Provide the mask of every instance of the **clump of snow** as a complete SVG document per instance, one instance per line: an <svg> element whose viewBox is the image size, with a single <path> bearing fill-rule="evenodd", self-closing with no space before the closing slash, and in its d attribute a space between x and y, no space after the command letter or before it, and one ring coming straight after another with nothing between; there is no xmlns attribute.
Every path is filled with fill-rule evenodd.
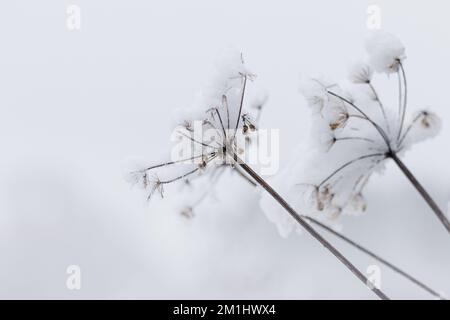
<svg viewBox="0 0 450 320"><path fill-rule="evenodd" d="M369 57L368 61L370 66L377 72L382 73L394 73L398 71L399 65L406 57L405 52L405 48L398 38L389 33L382 31L373 31L366 40L365 47Z"/></svg>
<svg viewBox="0 0 450 320"><path fill-rule="evenodd" d="M402 137L408 145L429 139L433 138L438 135L441 130L442 122L438 115L430 110L426 109L417 111L410 116L410 120L408 121L408 125Z"/></svg>
<svg viewBox="0 0 450 320"><path fill-rule="evenodd" d="M147 164L144 159L135 157L136 158L131 158L127 159L122 169L123 173L123 179L133 187L135 186L142 189L146 189L146 177L141 172L146 168Z"/></svg>

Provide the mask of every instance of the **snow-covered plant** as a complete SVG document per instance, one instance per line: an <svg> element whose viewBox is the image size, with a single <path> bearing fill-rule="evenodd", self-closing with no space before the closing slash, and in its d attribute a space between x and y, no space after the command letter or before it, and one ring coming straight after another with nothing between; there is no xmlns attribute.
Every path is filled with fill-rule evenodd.
<svg viewBox="0 0 450 320"><path fill-rule="evenodd" d="M248 104L245 101L249 81L256 77L246 68L241 54L227 54L227 56L218 64L214 75L191 109L178 111L178 124L182 124L175 129L176 147L172 152L171 159L162 163L154 165L141 165L133 168L127 175L127 179L132 185L136 185L146 190L149 198L156 193L163 196L165 187L180 181L189 184L203 178L203 185L206 192L195 198L194 203L197 204L204 199L223 170L230 168L238 173L248 181L265 189L300 225L328 250L360 280L382 299L387 299L386 295L378 288L369 285L367 278L329 242L307 223L305 219L299 214L258 174L244 161L246 145L252 141L251 134L256 131L256 120L265 100L261 97ZM191 216L194 204L186 207L181 211L184 215ZM256 112L256 116L250 114L252 110Z"/></svg>
<svg viewBox="0 0 450 320"><path fill-rule="evenodd" d="M213 191L213 187L227 169L232 169L248 181L248 176L238 167L234 166L234 159L229 157L235 153L241 155L250 148L255 139L257 128L257 121L267 98L263 92L254 90L252 98L247 104L244 98L248 91L249 83L256 77L245 65L241 53L229 50L223 57L217 61L213 75L203 90L198 94L194 103L191 107L183 109L177 109L174 114L175 127L172 137L174 144L171 154L168 160L155 165L150 165L142 163L134 166L128 170L126 180L132 184L146 190L148 200L156 193L163 197L166 186L180 182L181 186L189 189L189 195L180 209L181 213L188 217L192 216L194 208L198 205Z"/></svg>
<svg viewBox="0 0 450 320"><path fill-rule="evenodd" d="M301 212L313 217L318 217L329 222L336 221L341 214L358 214L365 211L367 206L363 193L364 187L373 173L382 171L388 159L393 159L421 194L450 233L449 221L429 195L399 158L408 149L418 142L435 136L440 130L441 122L438 116L430 110L419 110L407 116L408 97L407 82L404 63L406 57L404 45L395 36L378 30L368 38L365 46L368 54L367 61L356 65L351 69L348 79L340 83L322 79L311 79L301 89L311 111L311 132L308 145L294 160L287 170L273 181L279 186L288 202ZM262 206L270 220L274 221L283 235L288 235L296 226L295 222L273 207L267 197L263 197ZM398 82L397 101L386 103L385 96L377 91L373 79L386 76L397 76Z"/></svg>

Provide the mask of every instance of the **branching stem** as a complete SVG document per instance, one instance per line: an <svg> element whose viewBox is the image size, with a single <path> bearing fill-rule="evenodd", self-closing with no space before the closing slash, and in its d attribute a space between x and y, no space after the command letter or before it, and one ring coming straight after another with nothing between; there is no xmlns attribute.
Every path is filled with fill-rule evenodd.
<svg viewBox="0 0 450 320"><path fill-rule="evenodd" d="M236 136L239 125L242 112L243 105L244 101L245 93L246 89L247 77L245 74L244 78L242 92L240 101L239 110L236 123L233 139L234 142Z"/></svg>
<svg viewBox="0 0 450 320"><path fill-rule="evenodd" d="M400 126L397 138L397 140L399 140L402 134L407 106L407 94L408 96L407 83L406 76L404 68L401 62L402 61L398 61L399 67L401 71L404 85L404 92L403 105L401 111L401 115Z"/></svg>
<svg viewBox="0 0 450 320"><path fill-rule="evenodd" d="M331 91L327 90L328 93L338 98L346 103L352 107L356 110L368 121L372 124L379 133L385 142L389 150L391 150L391 148L389 140L386 134L383 129L368 116L363 110L347 99Z"/></svg>
<svg viewBox="0 0 450 320"><path fill-rule="evenodd" d="M338 173L345 168L356 162L366 159L367 159L379 156L384 156L384 154L382 153L376 153L374 154L364 155L349 161L344 164L337 169L319 184L318 187L320 187L323 185L332 178Z"/></svg>

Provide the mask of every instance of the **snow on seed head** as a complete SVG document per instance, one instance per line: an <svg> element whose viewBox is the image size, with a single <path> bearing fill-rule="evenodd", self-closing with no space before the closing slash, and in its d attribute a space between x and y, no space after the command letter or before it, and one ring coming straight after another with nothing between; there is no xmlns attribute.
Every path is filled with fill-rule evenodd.
<svg viewBox="0 0 450 320"><path fill-rule="evenodd" d="M372 79L373 71L370 66L365 63L361 62L355 64L351 67L349 75L349 79L352 83L359 84L365 84L370 83Z"/></svg>
<svg viewBox="0 0 450 320"><path fill-rule="evenodd" d="M398 38L389 33L382 31L372 31L366 40L365 47L368 54L368 63L376 72L383 73L394 73L398 71L399 65L406 57L405 52L405 48Z"/></svg>
<svg viewBox="0 0 450 320"><path fill-rule="evenodd" d="M363 193L373 173L380 173L384 170L386 159L393 153L400 153L415 143L434 136L440 131L441 121L433 112L426 110L407 116L407 89L406 74L403 64L405 49L399 40L390 34L378 32L373 34L366 43L369 59L368 63L357 63L350 71L348 79L339 83L321 78L313 78L302 84L301 91L311 112L311 130L308 142L282 173L271 181L292 206L304 215L324 219L329 223L335 223L342 214L356 215L365 212L368 206ZM399 79L394 102L385 98L393 96L377 91L376 77L385 77L385 73L396 73ZM271 212L266 214L275 222L285 235L294 229L295 222L292 218L290 227L281 209L271 208ZM267 196L263 195L261 202L262 207L266 212ZM373 70L379 73L374 75Z"/></svg>
<svg viewBox="0 0 450 320"><path fill-rule="evenodd" d="M409 148L413 144L429 139L433 138L438 135L441 130L442 122L439 116L430 110L426 109L417 111L411 115L407 125L406 129L401 138L404 148Z"/></svg>
<svg viewBox="0 0 450 320"><path fill-rule="evenodd" d="M175 144L169 157L163 162L152 165L147 164L132 170L128 173L126 180L133 185L137 185L146 190L148 198L158 192L162 197L165 186L189 182L190 186L196 186L196 190L202 190L196 197L194 189L189 187L190 199L199 198L195 203L188 202L180 212L185 216L192 216L192 211L211 191L221 175L225 172L224 168L233 169L230 154L234 152L240 154L245 145L240 145L240 136L244 135L249 138L256 130L256 124L263 105L267 99L255 96L257 107L249 107L245 100L250 83L255 77L245 64L241 53L233 50L227 50L217 62L211 76L206 80L203 88L195 97L193 104L186 108L176 109L172 117L174 130L171 138ZM257 113L257 118L251 113ZM203 183L193 183L199 180ZM207 187L203 188L204 183Z"/></svg>

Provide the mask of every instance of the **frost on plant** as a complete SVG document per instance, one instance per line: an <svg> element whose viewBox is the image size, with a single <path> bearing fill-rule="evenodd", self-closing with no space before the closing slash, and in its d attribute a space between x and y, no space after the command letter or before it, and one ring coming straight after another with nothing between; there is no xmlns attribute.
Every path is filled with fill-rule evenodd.
<svg viewBox="0 0 450 320"><path fill-rule="evenodd" d="M176 110L175 117L176 127L172 136L174 143L171 154L167 161L156 164L134 164L127 174L127 181L134 185L146 190L148 199L155 195L164 196L165 187L179 182L182 187L189 189L185 202L179 209L180 213L188 217L193 216L194 208L212 192L215 184L227 168L231 168L243 177L249 179L239 168L233 166L234 160L229 157L234 153L241 155L250 147L255 137L256 128L260 113L266 100L265 96L261 94L256 94L246 103L250 82L256 77L246 67L241 53L229 50L217 63L212 77L202 91L198 95L192 107L185 109Z"/></svg>
<svg viewBox="0 0 450 320"><path fill-rule="evenodd" d="M363 191L372 173L382 171L386 160L394 154L399 155L416 143L436 135L441 127L440 119L431 110L419 110L407 116L407 80L404 66L405 50L401 42L393 35L378 31L370 36L366 43L367 61L356 64L350 71L347 79L339 83L325 79L313 78L302 86L302 91L311 112L311 131L308 145L301 150L286 170L272 181L286 198L299 212L329 222L335 222L343 214L359 214L365 211L367 207ZM295 222L270 203L269 197L263 196L262 206L269 219L276 223L281 234L286 236L296 227ZM373 81L374 77L387 77L397 76L396 101L384 101L384 95L378 92Z"/></svg>

